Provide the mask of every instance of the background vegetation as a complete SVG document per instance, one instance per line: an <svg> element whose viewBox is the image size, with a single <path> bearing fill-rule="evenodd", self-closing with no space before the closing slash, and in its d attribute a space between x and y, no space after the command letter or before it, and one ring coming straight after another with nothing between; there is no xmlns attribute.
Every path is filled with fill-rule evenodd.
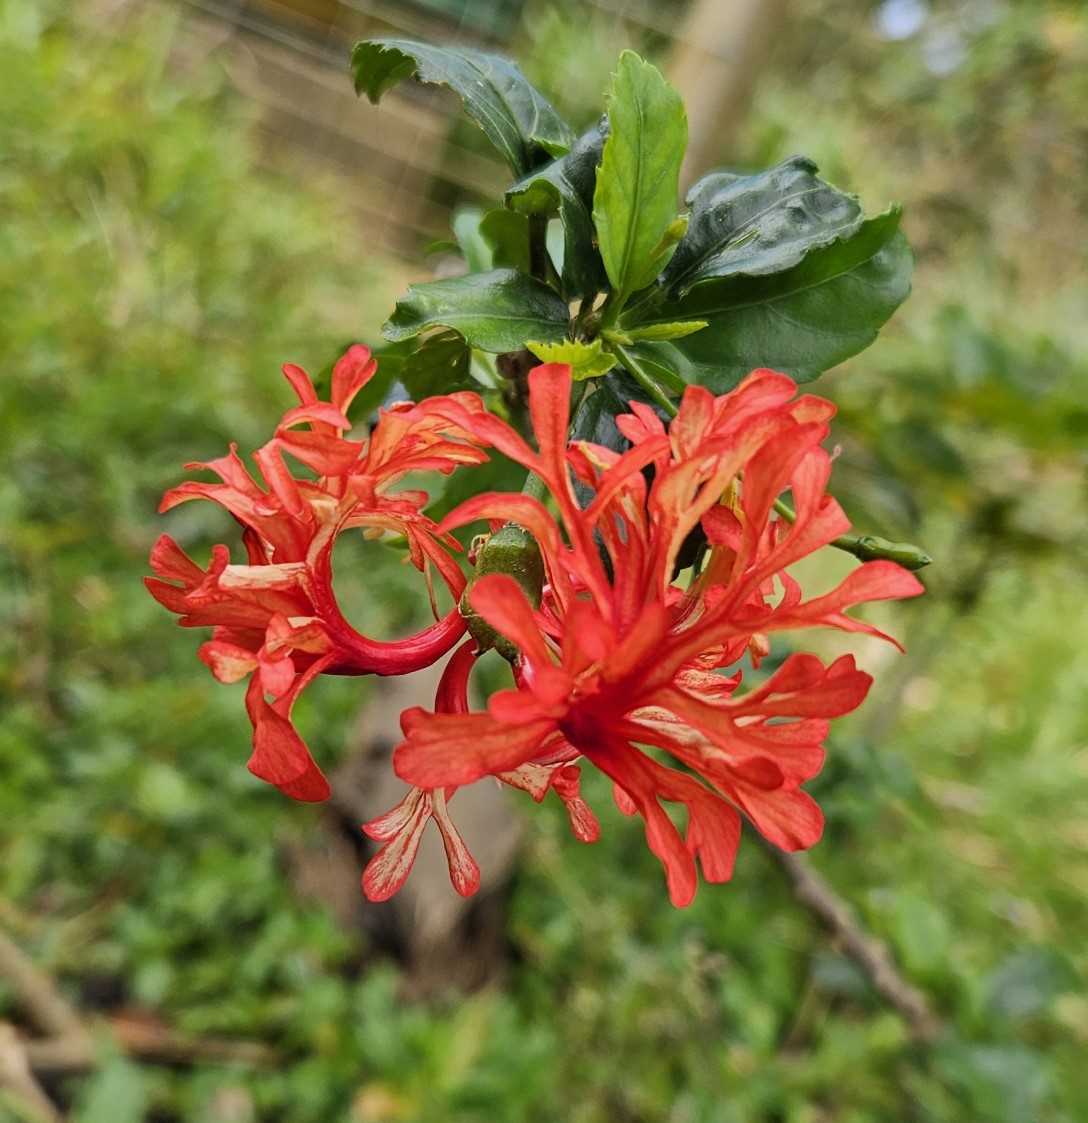
<svg viewBox="0 0 1088 1123"><path fill-rule="evenodd" d="M554 807L526 809L527 838L507 900L508 970L485 989L406 1002L398 962L291 890L282 847L317 830L318 811L285 802L243 770L248 734L239 691L213 685L194 657L195 635L177 631L140 586L148 548L162 527L154 506L186 461L260 444L288 399L276 367L288 357L320 370L348 339L370 336L388 309L403 267L373 259L342 201L350 186L307 174L277 179L259 166L247 109L214 68L180 71L169 62L175 18L156 8L102 34L58 4L0 0L0 424L3 599L0 603L0 922L84 1009L140 1011L180 1031L264 1041L284 1058L276 1067L137 1065L103 1039L97 1071L57 1085L75 1123L478 1121L741 1123L1078 1123L1087 1117L1088 715L1088 603L1084 596L1087 175L1088 19L1080 6L1051 3L797 3L768 63L733 163L760 167L802 150L874 208L900 198L919 261L914 296L870 351L819 384L840 405L838 486L861 527L923 542L934 556L928 599L885 614L911 654L862 653L883 671L879 691L839 733L817 788L831 825L813 859L932 997L947 1029L933 1046L919 1046L794 901L772 864L748 843L732 886L701 891L691 910L673 911L638 827L606 812L602 843L577 847ZM573 4L529 5L516 46L541 84L558 83L541 27L561 30L592 98L602 91L619 44ZM301 718L320 759L342 758L370 686L332 681L314 692ZM393 635L414 612L401 566L367 556L368 624ZM171 530L197 552L225 535L222 519L194 504L171 516ZM0 978L0 1017L19 1019ZM811 579L831 580L832 558Z"/></svg>

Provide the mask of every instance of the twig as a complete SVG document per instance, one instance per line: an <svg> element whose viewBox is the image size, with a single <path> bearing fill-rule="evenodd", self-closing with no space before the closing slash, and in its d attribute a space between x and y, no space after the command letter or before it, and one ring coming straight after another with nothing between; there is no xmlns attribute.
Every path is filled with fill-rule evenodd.
<svg viewBox="0 0 1088 1123"><path fill-rule="evenodd" d="M0 1023L0 1088L8 1093L9 1106L19 1111L19 1118L31 1123L61 1123L62 1117L57 1108L38 1083L31 1069L24 1044L12 1026L6 1023Z"/></svg>
<svg viewBox="0 0 1088 1123"><path fill-rule="evenodd" d="M125 1018L111 1018L103 1022L114 1042L130 1057L159 1063L184 1065L204 1063L219 1064L238 1064L250 1067L268 1067L279 1061L279 1055L274 1049L260 1042L191 1037L177 1033L164 1026L140 1022ZM25 1043L25 1049L30 1065L36 1072L61 1073L86 1070L96 1066L99 1058L85 1033L82 1038L59 1037Z"/></svg>
<svg viewBox="0 0 1088 1123"><path fill-rule="evenodd" d="M76 1011L59 990L53 980L38 967L4 932L0 931L0 975L10 983L22 1007L34 1026L44 1034L52 1036L77 1037L86 1034L82 1021Z"/></svg>
<svg viewBox="0 0 1088 1123"><path fill-rule="evenodd" d="M915 1039L922 1042L932 1042L940 1033L942 1028L925 995L901 975L885 945L865 931L854 918L849 907L830 885L799 856L782 851L760 838L761 846L780 866L790 881L796 899L819 918L841 945L843 950L863 971L879 995L897 1010L907 1022Z"/></svg>
<svg viewBox="0 0 1088 1123"><path fill-rule="evenodd" d="M30 1070L38 1072L64 1072L90 1069L97 1065L98 1057L90 1027L61 993L53 980L32 961L7 935L0 931L0 975L10 983L31 1024L45 1035L43 1039L17 1042ZM133 1057L170 1064L212 1063L239 1064L257 1067L274 1064L278 1058L276 1051L259 1042L187 1037L162 1026L124 1017L105 1019L103 1025L120 1048Z"/></svg>

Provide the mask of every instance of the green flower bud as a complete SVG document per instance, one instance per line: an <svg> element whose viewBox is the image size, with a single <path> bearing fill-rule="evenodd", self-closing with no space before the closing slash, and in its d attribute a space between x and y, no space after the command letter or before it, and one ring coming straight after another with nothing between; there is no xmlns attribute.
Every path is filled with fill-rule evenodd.
<svg viewBox="0 0 1088 1123"><path fill-rule="evenodd" d="M512 577L522 589L533 608L539 608L545 575L544 562L537 542L525 529L514 523L507 523L476 548L476 573L469 581L459 603L459 610L481 652L493 648L511 662L518 656L518 649L488 623L472 608L469 597L476 580L485 575L501 573Z"/></svg>
<svg viewBox="0 0 1088 1123"><path fill-rule="evenodd" d="M895 542L874 535L862 535L853 540L850 552L863 561L882 559L892 560L912 572L930 565L933 559L920 548L912 544Z"/></svg>

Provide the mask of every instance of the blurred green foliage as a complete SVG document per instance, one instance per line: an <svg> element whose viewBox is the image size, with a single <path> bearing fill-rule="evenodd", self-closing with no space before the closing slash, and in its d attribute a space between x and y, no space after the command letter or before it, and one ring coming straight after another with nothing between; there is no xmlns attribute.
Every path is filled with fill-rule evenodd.
<svg viewBox="0 0 1088 1123"><path fill-rule="evenodd" d="M238 689L215 686L194 657L197 635L179 631L139 585L148 548L166 523L153 510L183 462L261 443L290 397L275 368L288 357L317 368L384 318L391 289L331 186L309 172L284 182L259 165L246 111L213 68L177 69L174 14L85 25L60 5L0 0L0 278L1 601L0 919L84 1006L144 1008L180 1031L260 1039L284 1052L276 1069L140 1066L109 1051L94 1075L66 1082L74 1123L480 1121L603 1123L1078 1123L1088 1116L1086 972L1088 772L1084 580L1085 278L1084 12L1062 4L933 5L921 29L901 41L879 37L876 5L806 4L771 58L738 154L756 167L804 150L840 184L903 202L920 261L915 295L874 348L820 385L841 407L839 484L863 529L922 541L936 556L929 598L883 616L911 653L883 659L880 690L839 736L817 788L830 828L814 859L934 999L948 1032L922 1049L799 907L761 852L745 844L733 886L702 889L691 910L672 911L638 825L620 819L598 777L586 785L606 828L598 846L577 846L556 807L529 808L530 839L508 902L511 964L500 987L421 1003L404 1002L397 965L374 956L286 886L281 844L314 834L316 811L286 802L243 770L249 735ZM419 590L402 565L367 552L350 598L377 632L408 627ZM328 681L305 702L300 721L321 761L338 758L367 684ZM231 533L218 512L195 503L169 516L168 527L197 556ZM562 25L583 58L611 63L618 45L605 19L581 26L534 5L526 19ZM965 52L953 71L931 69L950 40ZM546 86L546 67L532 54L525 66ZM0 981L0 1016L17 1016Z"/></svg>

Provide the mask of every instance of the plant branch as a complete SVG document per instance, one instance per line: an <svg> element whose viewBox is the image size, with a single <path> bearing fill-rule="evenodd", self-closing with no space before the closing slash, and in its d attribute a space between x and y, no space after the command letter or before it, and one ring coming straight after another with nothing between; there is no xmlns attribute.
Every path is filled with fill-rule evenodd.
<svg viewBox="0 0 1088 1123"><path fill-rule="evenodd" d="M873 535L844 534L835 539L829 544L864 561L883 559L894 561L911 571L919 570L931 564L932 558L918 546L908 543L895 542ZM775 510L790 523L796 522L796 515L792 507L780 498L774 502Z"/></svg>
<svg viewBox="0 0 1088 1123"><path fill-rule="evenodd" d="M11 1025L0 1022L0 1094L0 1107L5 1105L15 1113L18 1119L27 1123L61 1123L63 1117L38 1082L33 1074L24 1043Z"/></svg>
<svg viewBox="0 0 1088 1123"><path fill-rule="evenodd" d="M879 995L899 1012L908 1024L913 1037L920 1042L931 1042L939 1036L942 1027L925 994L902 976L885 945L866 931L854 918L850 908L824 878L813 869L804 858L782 851L757 835L757 839L764 850L779 866L788 878L795 898L821 921L846 953L863 971Z"/></svg>
<svg viewBox="0 0 1088 1123"><path fill-rule="evenodd" d="M40 1072L64 1072L91 1069L99 1063L91 1028L57 988L55 981L31 960L4 932L0 931L0 975L10 986L31 1024L45 1035L44 1039L25 1041L14 1037L29 1070ZM131 1018L113 1017L103 1023L115 1042L130 1056L165 1063L235 1063L257 1066L273 1065L278 1057L274 1050L260 1042L188 1037L161 1025ZM13 1083L19 1071L19 1057L14 1054L10 1035L0 1034L0 1086L19 1091Z"/></svg>
<svg viewBox="0 0 1088 1123"><path fill-rule="evenodd" d="M111 1039L128 1055L136 1059L171 1065L208 1064L236 1064L260 1068L272 1066L279 1060L278 1052L263 1043L254 1041L196 1037L180 1034L166 1026L126 1018L109 1018L104 1023ZM61 1037L25 1042L24 1047L30 1066L39 1073L59 1073L85 1071L96 1067L99 1058L88 1035L84 1033L83 1038Z"/></svg>
<svg viewBox="0 0 1088 1123"><path fill-rule="evenodd" d="M4 932L0 930L0 976L8 982L31 1023L45 1035L75 1037L86 1033L78 1013L61 993L55 982L36 965Z"/></svg>

